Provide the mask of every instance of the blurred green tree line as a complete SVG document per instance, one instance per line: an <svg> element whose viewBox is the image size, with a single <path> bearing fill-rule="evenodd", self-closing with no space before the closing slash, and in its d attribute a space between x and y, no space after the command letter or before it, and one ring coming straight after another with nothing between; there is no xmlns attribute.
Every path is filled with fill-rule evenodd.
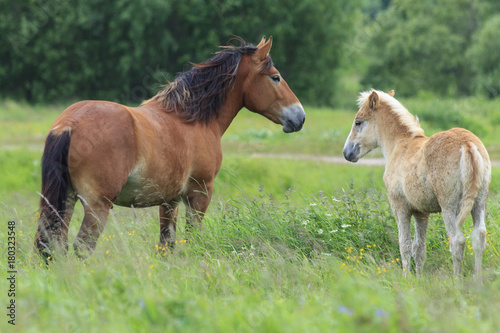
<svg viewBox="0 0 500 333"><path fill-rule="evenodd" d="M1 0L0 8L0 97L26 100L32 102L52 102L81 99L104 99L136 104L151 96L164 84L189 67L189 61L198 62L206 60L233 36L240 36L252 43L257 43L263 35L275 37L272 54L276 65L303 103L319 105L337 105L348 89L396 89L399 96L413 96L423 91L442 96L463 96L480 94L493 99L500 94L500 2L496 0L280 0L119 0L107 2L103 0ZM360 83L354 87L339 87L339 75L354 75Z"/></svg>
<svg viewBox="0 0 500 333"><path fill-rule="evenodd" d="M160 85L172 79L176 74L189 68L188 61L201 62L208 59L217 49L217 45L225 45L233 35L241 36L248 42L256 44L263 35L274 37L272 56L277 67L303 102L318 104L331 104L336 85L335 72L340 63L342 46L352 34L354 16L358 8L358 1L350 2L339 0L267 0L263 1L243 0L87 0L83 1L71 0L1 0L0 7L0 94L3 98L23 99L32 102L50 102L79 99L104 99L136 104L156 93Z"/></svg>
<svg viewBox="0 0 500 333"><path fill-rule="evenodd" d="M492 98L500 95L500 0L423 0L419 1L409 0L367 0L364 5L370 15L365 15L365 19L354 40L362 41L359 50L363 55L367 64L362 74L361 83L364 87L376 87L380 89L396 89L398 95L412 96L424 91L439 95L459 96L480 94Z"/></svg>

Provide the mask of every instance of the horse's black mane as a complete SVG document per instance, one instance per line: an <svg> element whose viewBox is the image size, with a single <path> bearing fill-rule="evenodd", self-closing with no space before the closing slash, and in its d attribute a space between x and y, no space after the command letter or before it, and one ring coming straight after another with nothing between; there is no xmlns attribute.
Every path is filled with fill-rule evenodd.
<svg viewBox="0 0 500 333"><path fill-rule="evenodd" d="M251 55L255 53L258 48L252 44L246 44L242 38L236 38L240 42L240 46L225 46L208 61L198 64L193 64L193 68L185 72L178 74L174 81L168 84L164 89L157 93L150 101L156 100L166 107L167 112L177 112L185 121L190 123L199 122L207 123L216 118L221 107L224 103L228 92L234 85L238 68L242 55ZM269 56L263 63L262 71L268 71L273 65L272 60Z"/></svg>

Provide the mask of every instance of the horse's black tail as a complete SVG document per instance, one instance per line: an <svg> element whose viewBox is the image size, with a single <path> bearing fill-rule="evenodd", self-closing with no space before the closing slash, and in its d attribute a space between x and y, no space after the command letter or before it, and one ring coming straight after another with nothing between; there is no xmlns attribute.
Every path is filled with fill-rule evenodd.
<svg viewBox="0 0 500 333"><path fill-rule="evenodd" d="M64 223L64 218L68 193L68 188L70 185L70 177L68 165L68 154L71 135L71 131L69 129L56 134L54 131L50 132L46 140L42 161L42 187L39 213L40 217L38 224L38 231L35 240L35 245L42 255L49 256L54 244L52 243L60 238L62 223Z"/></svg>

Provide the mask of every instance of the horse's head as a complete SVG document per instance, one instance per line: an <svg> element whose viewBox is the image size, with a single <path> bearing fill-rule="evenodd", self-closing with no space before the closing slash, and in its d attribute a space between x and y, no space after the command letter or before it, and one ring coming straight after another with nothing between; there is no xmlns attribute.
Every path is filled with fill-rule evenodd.
<svg viewBox="0 0 500 333"><path fill-rule="evenodd" d="M274 66L269 54L272 43L272 36L266 43L264 36L261 42L257 46L255 53L246 55L242 58L240 65L240 72L247 71L243 83L243 103L246 108L253 112L261 114L275 123L282 125L282 128L285 133L295 132L301 130L305 120L305 113L301 104L298 99L281 76L278 70Z"/></svg>
<svg viewBox="0 0 500 333"><path fill-rule="evenodd" d="M362 95L359 100L360 108L357 113L351 129L351 131L347 139L343 150L343 154L347 161L356 162L362 157L379 146L377 131L377 125L374 113L381 106L380 99L377 91L372 91L367 97ZM392 90L387 94L390 96L394 96L394 90Z"/></svg>

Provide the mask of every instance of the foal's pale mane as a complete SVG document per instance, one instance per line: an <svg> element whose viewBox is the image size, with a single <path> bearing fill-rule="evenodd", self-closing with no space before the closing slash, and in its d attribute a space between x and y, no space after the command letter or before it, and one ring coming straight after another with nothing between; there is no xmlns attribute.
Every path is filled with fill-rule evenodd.
<svg viewBox="0 0 500 333"><path fill-rule="evenodd" d="M413 116L398 100L386 93L378 90L371 89L370 91L361 92L358 101L358 106L361 108L368 100L368 98L372 92L376 92L379 97L381 103L385 104L389 107L390 111L397 115L403 126L407 127L409 131L413 137L420 136L424 136L424 132L419 123L418 118Z"/></svg>

